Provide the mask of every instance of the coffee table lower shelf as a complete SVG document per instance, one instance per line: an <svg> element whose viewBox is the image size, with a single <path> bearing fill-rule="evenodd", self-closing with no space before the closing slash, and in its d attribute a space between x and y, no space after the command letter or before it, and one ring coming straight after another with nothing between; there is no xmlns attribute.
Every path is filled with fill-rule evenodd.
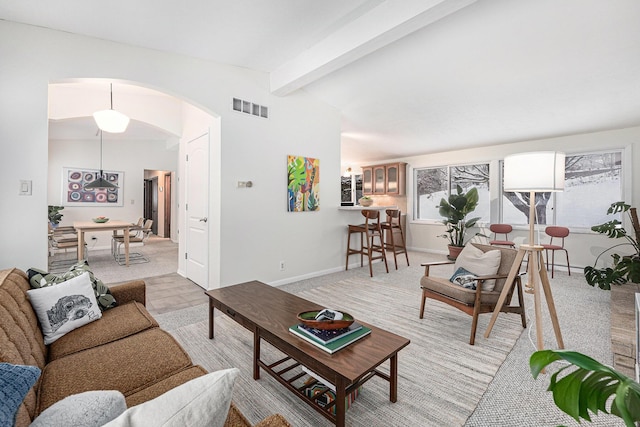
<svg viewBox="0 0 640 427"><path fill-rule="evenodd" d="M342 403L345 398L374 376L379 376L391 383L391 376L377 370L370 372L357 382L346 387L343 393L339 393L336 387L336 396L333 401L325 406L321 406L317 401L326 393L330 391L329 389L324 393L319 393L309 398L304 391L311 385L319 383L318 379L312 384L305 383L301 388L293 384L308 374L303 371L289 378L285 378L284 374L290 373L293 369L304 366L291 357L288 356L268 365L258 358L257 364L264 370L284 386L326 418L335 424L339 424L338 417L339 409L336 409L336 414L333 414L333 409L339 401L338 395L342 395ZM344 414L347 408L343 408L342 417L342 422L344 422ZM287 364L282 369L278 370L278 367ZM290 360L294 362L289 365Z"/></svg>

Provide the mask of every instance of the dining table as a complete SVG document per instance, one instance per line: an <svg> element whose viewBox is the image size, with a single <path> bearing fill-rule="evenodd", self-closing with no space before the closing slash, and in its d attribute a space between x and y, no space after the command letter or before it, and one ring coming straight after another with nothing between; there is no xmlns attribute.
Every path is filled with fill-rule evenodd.
<svg viewBox="0 0 640 427"><path fill-rule="evenodd" d="M106 222L84 221L77 221L73 222L73 226L77 232L78 244L77 248L78 262L82 261L85 257L84 250L85 252L85 243L84 236L85 232L112 231L115 236L119 230L123 231L124 238L125 258L125 265L129 267L129 237L131 228L135 227L135 224L127 221L117 220L109 220Z"/></svg>

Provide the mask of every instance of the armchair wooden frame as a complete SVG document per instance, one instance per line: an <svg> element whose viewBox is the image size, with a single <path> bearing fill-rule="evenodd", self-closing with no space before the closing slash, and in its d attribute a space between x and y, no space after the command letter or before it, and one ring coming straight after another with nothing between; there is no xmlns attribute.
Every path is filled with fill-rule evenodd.
<svg viewBox="0 0 640 427"><path fill-rule="evenodd" d="M509 289L507 297L507 301L511 301L513 296L514 291L517 291L518 301L517 305L503 305L500 310L502 312L520 314L522 325L526 329L526 319L521 278L520 274L516 275L511 283L506 283L508 273L488 276L481 276L477 278L478 283L475 291L467 290L470 292L475 292L475 297L472 302L467 302L457 299L453 296L438 292L421 285L422 293L420 312L419 318L423 320L424 316L425 305L427 298L433 299L447 304L460 310L471 316L472 320L469 344L474 346L478 322L479 314L491 313L496 309L497 297L506 286ZM497 280L496 290L489 292L493 296L488 300L483 301L483 294L482 285L485 281L495 279ZM430 277L430 267L441 265L453 264L455 261L434 261L420 264L425 267L425 277ZM492 250L511 251L516 252L515 250L506 248L499 248L475 244L480 247L484 246ZM455 289L459 291L459 286L451 283L452 290ZM500 280L502 280L503 287L497 286ZM510 265L498 271L503 270Z"/></svg>

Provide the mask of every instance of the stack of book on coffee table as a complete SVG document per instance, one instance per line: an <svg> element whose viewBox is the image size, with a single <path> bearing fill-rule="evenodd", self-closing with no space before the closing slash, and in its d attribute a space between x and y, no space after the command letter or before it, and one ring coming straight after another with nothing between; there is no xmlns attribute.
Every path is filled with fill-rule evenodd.
<svg viewBox="0 0 640 427"><path fill-rule="evenodd" d="M288 331L329 353L333 353L349 345L371 333L371 329L354 321L348 328L330 330L322 329L316 329L301 323L291 326Z"/></svg>

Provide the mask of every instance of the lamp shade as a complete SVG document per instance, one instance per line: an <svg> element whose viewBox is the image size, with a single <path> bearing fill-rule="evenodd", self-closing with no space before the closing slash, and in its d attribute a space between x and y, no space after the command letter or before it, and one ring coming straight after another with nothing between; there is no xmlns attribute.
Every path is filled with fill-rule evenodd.
<svg viewBox="0 0 640 427"><path fill-rule="evenodd" d="M101 170L99 176L95 180L84 186L84 189L90 190L101 189L116 189L119 187L114 184L106 180L103 176L103 171Z"/></svg>
<svg viewBox="0 0 640 427"><path fill-rule="evenodd" d="M533 192L555 192L564 190L565 154L561 152L547 151L542 151L538 152L532 152L522 153L506 156L504 159L504 191Z"/></svg>
<svg viewBox="0 0 640 427"><path fill-rule="evenodd" d="M130 119L124 114L112 109L98 111L93 113L93 116L99 128L103 131L111 133L121 133L125 131L129 123Z"/></svg>

